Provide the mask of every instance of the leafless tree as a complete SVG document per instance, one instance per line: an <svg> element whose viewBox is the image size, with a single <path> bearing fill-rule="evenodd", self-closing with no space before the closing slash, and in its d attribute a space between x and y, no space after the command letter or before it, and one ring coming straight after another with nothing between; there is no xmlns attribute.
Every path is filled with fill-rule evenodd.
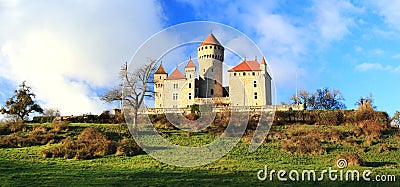
<svg viewBox="0 0 400 187"><path fill-rule="evenodd" d="M61 114L60 110L56 108L49 108L45 110L44 113L45 116L50 116L54 117L56 116L60 116Z"/></svg>
<svg viewBox="0 0 400 187"><path fill-rule="evenodd" d="M156 67L157 61L150 59L148 63L140 66L133 71L128 71L128 65L126 61L122 66L119 76L121 81L120 88L113 89L106 93L101 99L107 102L120 101L127 103L123 106L129 108L130 112L132 112L133 118L133 124L136 125L138 116L139 109L143 106L144 102L143 102L146 97L154 97L154 90L150 87L152 83L152 77Z"/></svg>
<svg viewBox="0 0 400 187"><path fill-rule="evenodd" d="M304 109L307 109L308 105L307 105L309 97L309 92L305 90L302 90L300 91L298 96L295 94L294 93L290 99L290 102L293 104L300 104L304 105Z"/></svg>

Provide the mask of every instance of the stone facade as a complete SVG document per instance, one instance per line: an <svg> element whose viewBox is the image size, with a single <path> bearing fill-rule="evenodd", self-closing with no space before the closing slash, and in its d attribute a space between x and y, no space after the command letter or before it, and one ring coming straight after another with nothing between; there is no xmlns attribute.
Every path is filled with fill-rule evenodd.
<svg viewBox="0 0 400 187"><path fill-rule="evenodd" d="M194 104L201 104L205 102L212 102L219 106L260 106L271 105L271 78L267 71L267 65L263 57L260 63L256 60L250 61L245 60L238 65L228 71L229 77L229 97L224 97L222 82L223 73L222 64L224 60L224 48L215 37L213 34L209 34L205 40L200 45L197 49L199 67L197 68L190 58L184 69L184 75L177 67L169 76L165 71L162 63L154 74L155 108L188 108Z"/></svg>

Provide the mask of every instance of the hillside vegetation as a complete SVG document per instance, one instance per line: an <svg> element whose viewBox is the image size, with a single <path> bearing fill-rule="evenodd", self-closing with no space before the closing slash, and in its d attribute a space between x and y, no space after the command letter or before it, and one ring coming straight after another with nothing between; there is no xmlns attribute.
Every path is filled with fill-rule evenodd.
<svg viewBox="0 0 400 187"><path fill-rule="evenodd" d="M256 173L266 165L270 168L275 170L284 169L310 169L321 170L335 166L337 158L345 158L348 162L350 168L362 171L367 169L371 170L373 175L396 175L399 180L400 160L400 130L388 126L388 119L386 113L376 112L367 115L356 111L299 112L291 111L278 113L275 117L275 122L264 142L255 152L249 153L248 147L258 119L256 114L252 114L246 133L241 142L229 153L215 162L204 166L188 168L182 168L163 164L143 152L133 140L125 124L93 124L60 122L40 124L8 123L1 125L0 130L0 180L2 185L27 185L26 180L31 185L119 185L145 185L149 186L160 185L230 185L257 185L282 184L277 181L259 181ZM173 128L162 115L150 116L159 132L163 136L169 141L179 145L190 146L197 146L209 143L216 139L225 128L228 114L217 114L214 124L202 131L190 133ZM321 182L286 182L290 186L317 185L322 185ZM350 185L359 186L361 182L336 182L322 181L331 185ZM378 185L388 186L399 185L399 182L385 182ZM199 116L187 116L194 119ZM324 120L331 121L327 124Z"/></svg>

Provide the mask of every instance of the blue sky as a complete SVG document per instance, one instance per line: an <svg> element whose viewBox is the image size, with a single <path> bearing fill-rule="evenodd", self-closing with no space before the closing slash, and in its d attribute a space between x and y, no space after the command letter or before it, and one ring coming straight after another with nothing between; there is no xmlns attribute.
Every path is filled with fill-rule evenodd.
<svg viewBox="0 0 400 187"><path fill-rule="evenodd" d="M99 102L99 94L116 85L119 67L125 61L129 61L134 53L146 39L163 29L176 24L192 21L214 21L234 27L248 36L258 45L268 61L273 74L277 88L278 102L285 101L295 92L296 72L298 72L299 89L314 91L324 87L341 90L345 98L347 108L355 108L354 103L362 96L372 93L377 110L385 110L391 115L400 108L399 88L396 83L400 80L400 13L398 9L400 1L345 0L305 1L287 1L283 0L262 1L238 1L218 0L210 2L182 0L174 1L47 1L6 1L0 0L0 23L3 27L0 31L0 105L4 102L22 80L27 80L32 87L42 105L48 108L59 108L63 114L98 113L112 106ZM167 71L172 71L174 67L166 67Z"/></svg>

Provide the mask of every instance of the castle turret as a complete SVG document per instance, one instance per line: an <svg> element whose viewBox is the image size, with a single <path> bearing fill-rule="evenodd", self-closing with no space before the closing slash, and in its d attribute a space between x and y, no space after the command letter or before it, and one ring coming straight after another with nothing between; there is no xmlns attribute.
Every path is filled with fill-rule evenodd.
<svg viewBox="0 0 400 187"><path fill-rule="evenodd" d="M198 51L199 73L199 97L205 98L216 97L223 97L222 80L222 64L224 60L224 48L211 32L206 38L200 45L197 49Z"/></svg>
<svg viewBox="0 0 400 187"><path fill-rule="evenodd" d="M267 69L267 65L265 61L264 56L261 61L260 67L262 75L263 74L265 74L267 70L266 67Z"/></svg>
<svg viewBox="0 0 400 187"><path fill-rule="evenodd" d="M195 65L191 59L190 57L190 59L185 67L185 72L187 80L194 79L195 77L196 66Z"/></svg>
<svg viewBox="0 0 400 187"><path fill-rule="evenodd" d="M186 81L185 95L186 93L188 97L187 96L188 100L187 105L192 105L190 104L194 103L195 93L195 77L196 67L191 58L190 59L185 67Z"/></svg>
<svg viewBox="0 0 400 187"><path fill-rule="evenodd" d="M155 99L155 108L162 108L163 106L162 97L164 85L164 82L168 75L165 71L162 64L161 63L159 67L157 70L154 74L153 81L154 81Z"/></svg>

